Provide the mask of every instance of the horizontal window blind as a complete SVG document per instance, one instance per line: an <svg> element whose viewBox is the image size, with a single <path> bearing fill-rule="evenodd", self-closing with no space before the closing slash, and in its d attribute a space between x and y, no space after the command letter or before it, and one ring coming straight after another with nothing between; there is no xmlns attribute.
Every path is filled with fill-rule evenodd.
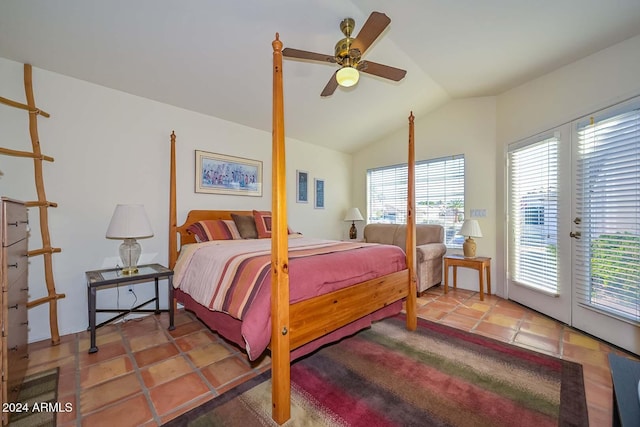
<svg viewBox="0 0 640 427"><path fill-rule="evenodd" d="M464 154L448 157L416 162L415 177L416 223L439 224L445 228L445 243L450 247L461 247L463 240L462 236L456 236L464 218ZM367 170L367 223L406 223L407 193L407 165L403 164Z"/></svg>
<svg viewBox="0 0 640 427"><path fill-rule="evenodd" d="M627 106L627 111L605 112L599 116L590 117L577 123L578 155L576 166L577 193L576 212L581 221L578 227L582 236L576 243L576 266L575 270L576 296L581 304L636 323L640 321L640 111L637 105Z"/></svg>
<svg viewBox="0 0 640 427"><path fill-rule="evenodd" d="M515 145L509 148L509 242L509 265L510 278L516 283L555 295L558 291L557 253L558 211L558 137L554 136L522 145Z"/></svg>

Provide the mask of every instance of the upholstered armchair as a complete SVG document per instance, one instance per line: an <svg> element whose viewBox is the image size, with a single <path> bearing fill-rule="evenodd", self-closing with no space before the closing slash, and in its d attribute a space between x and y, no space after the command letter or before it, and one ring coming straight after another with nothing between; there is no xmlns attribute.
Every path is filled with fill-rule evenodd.
<svg viewBox="0 0 640 427"><path fill-rule="evenodd" d="M444 229L441 225L423 224L416 224L416 267L418 280L417 287L419 293L424 291L433 286L442 283L442 273L443 257L446 252L446 247L444 243ZM400 224L367 224L364 230L364 238L366 242L372 243L393 244L405 250L406 246L406 225Z"/></svg>

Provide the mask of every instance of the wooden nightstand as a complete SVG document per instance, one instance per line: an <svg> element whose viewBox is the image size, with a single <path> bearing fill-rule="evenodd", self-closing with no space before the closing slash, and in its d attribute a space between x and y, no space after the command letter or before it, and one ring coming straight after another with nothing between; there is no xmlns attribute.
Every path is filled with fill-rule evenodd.
<svg viewBox="0 0 640 427"><path fill-rule="evenodd" d="M89 353L94 353L98 351L96 344L96 329L131 312L151 312L158 314L161 312L169 312L170 323L169 330L175 329L174 324L174 307L173 300L174 296L173 279L173 271L158 264L150 264L146 265L138 266L138 273L130 275L123 275L120 268L109 269L90 271L86 271L88 300L89 328L91 336L91 341ZM134 284L151 281L153 279L155 283L155 297L148 300L130 309L96 309L96 292L98 288L103 287L112 286L118 284ZM168 309L161 310L159 306L159 300L158 285L159 279L168 279ZM96 312L110 312L119 314L97 325L96 324ZM142 307L155 301L155 309L143 309Z"/></svg>
<svg viewBox="0 0 640 427"><path fill-rule="evenodd" d="M465 258L463 255L446 255L444 258L444 289L445 295L448 291L448 274L450 265L453 269L453 288L457 289L457 267L464 267L478 270L479 274L479 290L480 300L484 301L484 273L486 273L487 293L489 296L491 293L490 262L492 258L484 257Z"/></svg>

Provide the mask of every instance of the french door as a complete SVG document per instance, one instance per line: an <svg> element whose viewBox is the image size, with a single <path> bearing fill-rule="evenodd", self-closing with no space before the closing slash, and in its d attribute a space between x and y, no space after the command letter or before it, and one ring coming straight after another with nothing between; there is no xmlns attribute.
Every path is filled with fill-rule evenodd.
<svg viewBox="0 0 640 427"><path fill-rule="evenodd" d="M512 299L620 347L640 355L640 99L636 99L583 118L542 135L509 146L509 264L508 297Z"/></svg>
<svg viewBox="0 0 640 427"><path fill-rule="evenodd" d="M586 117L575 122L574 164L575 194L573 212L575 234L580 233L573 241L573 285L574 289L572 325L578 328L640 355L640 100L633 100Z"/></svg>
<svg viewBox="0 0 640 427"><path fill-rule="evenodd" d="M508 154L509 187L508 298L569 324L571 323L571 265L565 261L571 258L570 222L569 217L571 208L570 125L565 126L511 145ZM569 162L567 166L563 166L563 162Z"/></svg>

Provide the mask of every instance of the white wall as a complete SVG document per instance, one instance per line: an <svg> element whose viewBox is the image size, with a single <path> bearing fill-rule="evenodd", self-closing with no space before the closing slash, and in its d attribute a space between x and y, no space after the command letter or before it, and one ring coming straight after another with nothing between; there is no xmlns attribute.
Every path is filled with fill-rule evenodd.
<svg viewBox="0 0 640 427"><path fill-rule="evenodd" d="M417 161L442 157L450 155L465 154L465 217L469 219L470 209L486 209L488 216L478 219L484 237L476 239L478 255L491 257L495 257L495 196L496 145L495 97L483 97L451 101L442 107L424 116L415 119L415 153ZM371 168L407 162L408 120L405 130L387 136L354 154L353 185L354 202L365 215L366 209L366 171ZM476 271L459 268L458 281L459 287L478 290L478 276ZM461 249L451 252L462 253Z"/></svg>
<svg viewBox="0 0 640 427"><path fill-rule="evenodd" d="M497 204L496 228L497 254L496 263L499 276L495 276L498 282L505 283L506 259L506 204L505 155L508 144L529 137L640 94L640 36L637 36L546 75L500 95L497 99L497 146L495 163L498 168L496 172Z"/></svg>
<svg viewBox="0 0 640 427"><path fill-rule="evenodd" d="M52 245L63 249L52 257L57 292L67 294L58 304L60 335L86 330L88 325L85 271L115 266L119 241L105 239L105 233L115 205L119 203L144 203L154 231L154 237L140 241L143 251L141 262L158 262L166 265L168 240L168 199L170 134L173 129L177 134L178 206L178 222L183 221L189 209L271 209L271 133L254 129L106 88L33 67L33 82L36 104L52 116L48 119L39 117L38 126L42 153L54 157L55 163L44 163L44 178L47 200L58 203L59 208L49 209L49 225ZM350 181L351 156L296 140L287 140L287 157L289 221L292 228L309 236L341 239L347 227L342 219L347 208L351 206ZM262 160L264 189L262 197L226 196L194 193L194 162L196 149ZM37 200L32 160L0 155L0 195L22 200ZM31 152L27 112L0 104L1 147ZM295 204L295 169L308 170L310 179L323 178L326 184L326 209L313 209L313 196L308 204ZM0 58L0 96L24 103L23 64ZM29 309L30 342L50 338L48 304ZM46 296L42 257L30 259L30 300ZM122 288L119 298L115 290L98 291L98 307L130 307L134 299ZM31 250L41 247L38 210L32 207L29 212L32 231L29 244ZM139 301L151 295L151 283L135 286ZM163 290L163 304L166 308L166 296Z"/></svg>

